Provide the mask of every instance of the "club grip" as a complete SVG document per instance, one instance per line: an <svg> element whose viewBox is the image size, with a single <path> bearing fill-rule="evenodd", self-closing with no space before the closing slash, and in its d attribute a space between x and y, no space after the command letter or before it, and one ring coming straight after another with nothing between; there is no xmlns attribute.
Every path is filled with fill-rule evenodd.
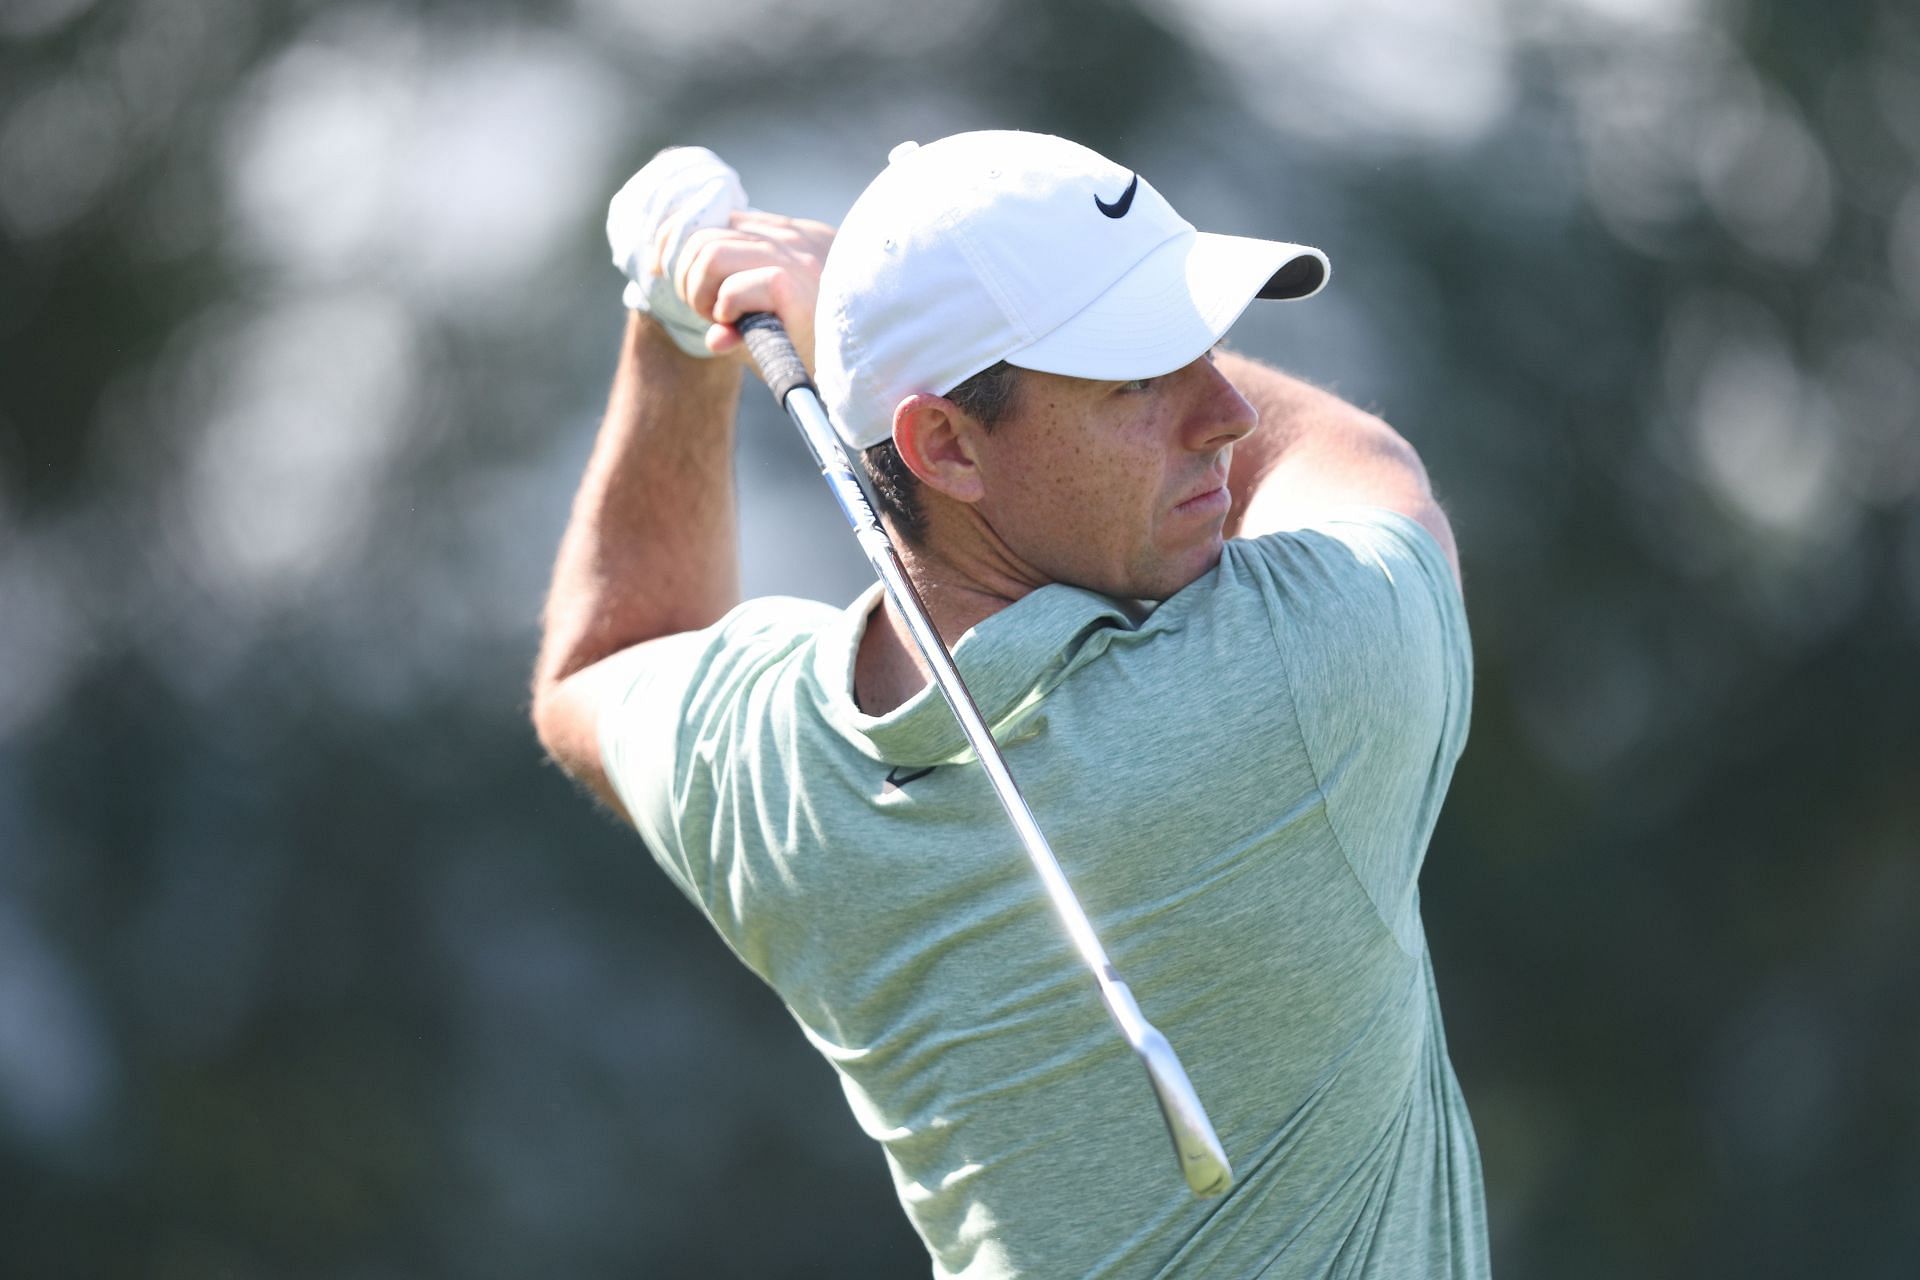
<svg viewBox="0 0 1920 1280"><path fill-rule="evenodd" d="M755 312L742 316L736 325L762 377L774 394L776 401L783 403L790 392L800 387L813 388L812 383L798 354L779 319L770 312Z"/></svg>

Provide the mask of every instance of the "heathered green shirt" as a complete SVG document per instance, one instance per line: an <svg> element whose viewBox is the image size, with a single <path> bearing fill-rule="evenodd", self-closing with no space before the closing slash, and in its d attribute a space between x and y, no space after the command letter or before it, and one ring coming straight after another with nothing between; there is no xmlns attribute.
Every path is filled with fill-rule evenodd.
<svg viewBox="0 0 1920 1280"><path fill-rule="evenodd" d="M1464 606L1438 543L1408 518L1354 507L1300 530L1229 543L1217 569L1150 611L1067 586L1047 586L983 621L955 645L955 658L1104 944L1144 1010L1179 1050L1237 1173L1229 1195L1204 1202L1187 1193L1141 1067L1115 1031L949 711L931 688L884 717L864 716L850 698L852 663L874 594L845 610L789 599L753 600L648 664L601 728L606 769L653 855L836 1068L858 1123L883 1147L903 1206L931 1252L936 1277L1480 1277L1489 1271L1477 1145L1446 1049L1415 883L1468 723L1472 673Z"/></svg>

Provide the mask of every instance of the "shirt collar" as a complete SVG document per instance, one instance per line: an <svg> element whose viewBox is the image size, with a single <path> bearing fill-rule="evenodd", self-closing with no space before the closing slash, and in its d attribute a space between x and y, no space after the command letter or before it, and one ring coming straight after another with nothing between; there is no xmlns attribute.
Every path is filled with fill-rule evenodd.
<svg viewBox="0 0 1920 1280"><path fill-rule="evenodd" d="M1101 653L1114 638L1136 631L1149 614L1149 607L1054 583L1031 592L973 626L952 646L953 659L984 718L1001 740L1032 712L1041 698L1071 671ZM883 587L876 582L817 636L813 678L822 715L858 750L874 759L907 766L926 766L970 760L972 754L956 718L933 683L884 716L868 716L855 705L852 694L854 661L871 614L879 606Z"/></svg>

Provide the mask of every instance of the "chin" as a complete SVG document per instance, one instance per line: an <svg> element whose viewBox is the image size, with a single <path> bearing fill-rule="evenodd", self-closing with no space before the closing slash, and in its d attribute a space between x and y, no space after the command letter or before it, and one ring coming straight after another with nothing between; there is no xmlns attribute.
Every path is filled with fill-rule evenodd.
<svg viewBox="0 0 1920 1280"><path fill-rule="evenodd" d="M1223 553L1223 543L1217 540L1200 555L1190 558L1178 565L1168 565L1135 585L1140 588L1127 593L1130 598L1159 602L1170 598L1210 573L1217 567Z"/></svg>

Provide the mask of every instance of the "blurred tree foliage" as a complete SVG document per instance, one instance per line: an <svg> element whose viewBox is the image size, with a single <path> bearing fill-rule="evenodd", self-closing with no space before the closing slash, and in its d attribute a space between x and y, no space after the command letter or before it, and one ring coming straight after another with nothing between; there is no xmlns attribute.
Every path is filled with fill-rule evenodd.
<svg viewBox="0 0 1920 1280"><path fill-rule="evenodd" d="M1479 662L1475 727L1423 883L1454 1055L1483 1140L1498 1265L1509 1276L1910 1276L1920 1255L1920 862L1920 18L1894 0L1828 3L1253 6L1224 0L686 3L504 5L19 0L0 8L0 1238L10 1276L919 1275L925 1261L823 1064L619 831L542 765L522 705L544 570L605 389L619 313L597 236L600 201L666 140L715 144L768 205L834 218L894 141L992 124L1061 131L1136 163L1201 224L1320 242L1337 264L1325 303L1244 322L1240 343L1381 409L1421 446L1461 534ZM752 579L844 598L861 575L797 449L757 404L741 461Z"/></svg>

